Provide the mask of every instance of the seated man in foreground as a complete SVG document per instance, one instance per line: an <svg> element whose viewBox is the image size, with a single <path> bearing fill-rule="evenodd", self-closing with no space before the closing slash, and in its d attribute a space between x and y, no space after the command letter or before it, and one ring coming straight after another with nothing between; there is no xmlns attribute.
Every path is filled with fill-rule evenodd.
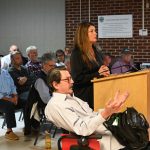
<svg viewBox="0 0 150 150"><path fill-rule="evenodd" d="M48 82L54 91L53 96L46 106L45 111L46 117L56 125L65 129L69 131L74 132L78 135L86 136L90 135L94 133L98 133L103 135L103 138L100 140L101 144L101 150L117 150L123 148L123 146L118 143L118 142L111 134L103 125L103 123L107 117L108 117L114 113L118 112L123 104L124 104L128 96L127 92L121 94L117 92L112 102L112 100L111 100L107 103L104 109L97 112L95 112L89 107L87 103L78 98L74 96L73 95L73 91L72 89L73 85L73 81L68 71L63 69L55 69L51 71L51 72L48 76Z"/></svg>

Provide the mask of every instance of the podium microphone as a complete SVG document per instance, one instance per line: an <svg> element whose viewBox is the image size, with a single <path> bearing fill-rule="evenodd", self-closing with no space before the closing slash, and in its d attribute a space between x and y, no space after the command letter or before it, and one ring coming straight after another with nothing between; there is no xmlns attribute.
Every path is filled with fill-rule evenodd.
<svg viewBox="0 0 150 150"><path fill-rule="evenodd" d="M134 65L130 65L131 67L137 71L139 71L139 69L137 69Z"/></svg>

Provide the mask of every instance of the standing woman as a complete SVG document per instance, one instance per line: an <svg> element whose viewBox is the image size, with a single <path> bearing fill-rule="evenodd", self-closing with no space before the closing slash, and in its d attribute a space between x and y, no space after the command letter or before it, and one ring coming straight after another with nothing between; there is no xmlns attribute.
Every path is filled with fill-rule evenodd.
<svg viewBox="0 0 150 150"><path fill-rule="evenodd" d="M71 59L71 73L74 81L74 85L73 87L75 96L76 96L87 102L91 108L94 108L93 99L93 84L91 81L93 78L98 77L98 78L103 76L104 77L109 75L109 70L107 66L103 65L103 58L101 53L99 50L98 51L94 45L97 41L97 35L96 30L94 24L93 24L89 22L84 22L79 25L76 31L75 37L74 48L72 52Z"/></svg>

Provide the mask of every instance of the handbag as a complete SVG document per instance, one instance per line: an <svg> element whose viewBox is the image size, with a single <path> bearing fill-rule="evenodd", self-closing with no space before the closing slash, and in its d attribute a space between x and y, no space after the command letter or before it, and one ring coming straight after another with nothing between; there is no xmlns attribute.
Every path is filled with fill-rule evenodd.
<svg viewBox="0 0 150 150"><path fill-rule="evenodd" d="M138 113L136 109L132 107L128 108L123 112L117 113L116 113L112 115L104 122L104 126L109 130L110 130L113 136L117 139L120 144L126 147L126 149L131 150L144 150L147 146L149 142L149 138L148 131L149 125L146 119L143 114L139 113Z"/></svg>

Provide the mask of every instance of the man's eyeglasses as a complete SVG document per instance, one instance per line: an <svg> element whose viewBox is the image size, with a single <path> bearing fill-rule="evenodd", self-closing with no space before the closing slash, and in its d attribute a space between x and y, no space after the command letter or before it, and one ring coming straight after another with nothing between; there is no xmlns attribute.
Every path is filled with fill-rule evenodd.
<svg viewBox="0 0 150 150"><path fill-rule="evenodd" d="M57 57L63 57L65 55L61 54L63 55L57 55Z"/></svg>
<svg viewBox="0 0 150 150"><path fill-rule="evenodd" d="M53 65L47 64L49 67L54 68L57 66L55 65Z"/></svg>
<svg viewBox="0 0 150 150"><path fill-rule="evenodd" d="M68 77L65 79L61 79L61 81L65 81L69 83L71 82L72 78L73 77Z"/></svg>

